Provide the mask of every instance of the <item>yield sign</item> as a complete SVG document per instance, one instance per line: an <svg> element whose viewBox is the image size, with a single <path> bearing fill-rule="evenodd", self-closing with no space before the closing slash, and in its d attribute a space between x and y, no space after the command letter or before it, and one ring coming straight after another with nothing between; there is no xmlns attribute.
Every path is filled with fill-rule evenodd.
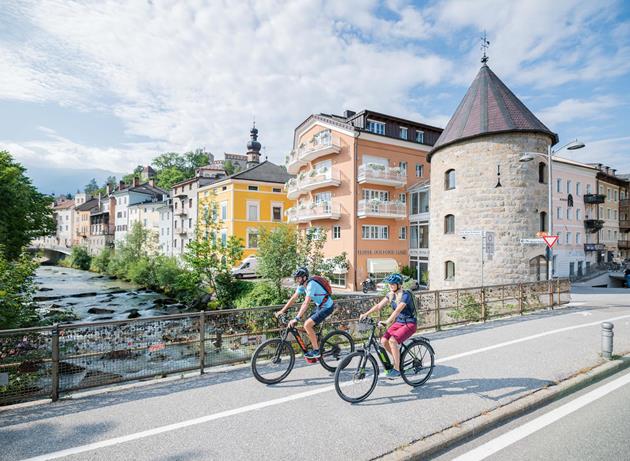
<svg viewBox="0 0 630 461"><path fill-rule="evenodd" d="M547 235L542 237L545 242L550 249L555 245L558 240L558 236L556 235Z"/></svg>

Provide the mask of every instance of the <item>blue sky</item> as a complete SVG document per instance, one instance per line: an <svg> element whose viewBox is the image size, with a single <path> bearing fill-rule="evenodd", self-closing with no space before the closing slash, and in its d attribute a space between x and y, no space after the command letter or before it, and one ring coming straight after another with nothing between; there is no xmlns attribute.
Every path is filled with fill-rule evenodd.
<svg viewBox="0 0 630 461"><path fill-rule="evenodd" d="M479 68L481 32L487 29L491 69L565 142L578 136L588 147L564 155L581 161L605 163L623 172L630 172L630 78L630 9L623 1L531 0L515 2L494 0L409 2L404 0L196 1L111 1L85 2L4 0L0 18L0 145L33 171L44 192L66 192L88 182L91 172L98 177L125 172L165 151L183 151L203 146L221 159L224 152L243 152L254 116L269 159L280 163L291 147L293 129L311 113L371 109L444 127Z"/></svg>

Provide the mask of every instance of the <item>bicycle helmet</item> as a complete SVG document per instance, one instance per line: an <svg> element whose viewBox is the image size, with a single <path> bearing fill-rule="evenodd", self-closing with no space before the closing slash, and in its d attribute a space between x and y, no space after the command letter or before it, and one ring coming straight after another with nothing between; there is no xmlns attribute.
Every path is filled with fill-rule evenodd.
<svg viewBox="0 0 630 461"><path fill-rule="evenodd" d="M309 272L307 268L305 267L300 267L292 274L293 278L301 277L305 277L308 278L309 276Z"/></svg>
<svg viewBox="0 0 630 461"><path fill-rule="evenodd" d="M403 279L401 275L397 273L393 273L395 274L390 274L384 281L385 283L402 285L403 283Z"/></svg>

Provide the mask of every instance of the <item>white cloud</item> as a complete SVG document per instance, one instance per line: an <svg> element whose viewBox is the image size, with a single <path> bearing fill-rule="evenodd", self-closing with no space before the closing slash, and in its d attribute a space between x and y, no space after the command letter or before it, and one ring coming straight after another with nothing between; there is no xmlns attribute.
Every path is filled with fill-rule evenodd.
<svg viewBox="0 0 630 461"><path fill-rule="evenodd" d="M591 120L609 118L610 116L609 109L620 105L620 101L611 96L600 96L589 100L576 99L572 98L563 100L557 105L543 109L537 113L538 117L546 124L550 126L571 121L587 119Z"/></svg>
<svg viewBox="0 0 630 461"><path fill-rule="evenodd" d="M630 173L630 136L623 136L614 138L600 139L583 139L586 145L584 149L570 151L570 155L566 152L560 155L567 157L568 155L573 159L586 163L601 163L616 169L619 174L626 173Z"/></svg>

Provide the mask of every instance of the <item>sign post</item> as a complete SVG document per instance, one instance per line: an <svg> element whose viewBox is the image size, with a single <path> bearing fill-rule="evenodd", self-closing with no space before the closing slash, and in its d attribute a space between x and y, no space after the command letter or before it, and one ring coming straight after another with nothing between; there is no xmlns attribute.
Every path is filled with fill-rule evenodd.
<svg viewBox="0 0 630 461"><path fill-rule="evenodd" d="M551 250L553 247L557 242L559 237L556 235L547 235L542 237L544 241Z"/></svg>

